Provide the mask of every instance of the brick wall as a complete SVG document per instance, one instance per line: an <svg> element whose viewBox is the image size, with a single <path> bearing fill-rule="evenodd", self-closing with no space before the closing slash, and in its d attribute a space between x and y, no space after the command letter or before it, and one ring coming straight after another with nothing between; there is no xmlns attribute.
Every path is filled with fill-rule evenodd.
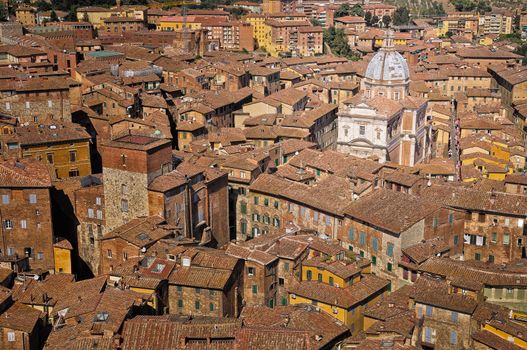
<svg viewBox="0 0 527 350"><path fill-rule="evenodd" d="M53 224L51 220L51 211L50 194L49 189L11 189L1 188L0 195L9 195L9 204L3 204L0 201L0 213L2 222L1 233L1 242L0 240L2 254L16 254L21 257L25 256L25 249L30 248L29 262L31 269L42 268L40 269L53 271L54 267L53 244ZM30 195L36 195L36 203L30 203ZM10 224L6 222L9 220Z"/></svg>

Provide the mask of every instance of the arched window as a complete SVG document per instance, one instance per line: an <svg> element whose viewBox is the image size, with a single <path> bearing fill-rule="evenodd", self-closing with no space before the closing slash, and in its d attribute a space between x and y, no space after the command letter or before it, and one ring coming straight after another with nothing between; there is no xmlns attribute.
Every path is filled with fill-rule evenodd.
<svg viewBox="0 0 527 350"><path fill-rule="evenodd" d="M280 227L280 219L278 217L274 217L273 220L273 226L276 227Z"/></svg>

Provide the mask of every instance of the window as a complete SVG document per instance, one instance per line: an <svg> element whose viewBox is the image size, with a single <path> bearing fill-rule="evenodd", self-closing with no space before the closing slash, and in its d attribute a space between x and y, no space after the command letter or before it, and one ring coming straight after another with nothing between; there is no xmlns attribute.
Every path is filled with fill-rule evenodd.
<svg viewBox="0 0 527 350"><path fill-rule="evenodd" d="M491 242L493 243L497 243L497 233L495 232L493 232L491 236Z"/></svg>
<svg viewBox="0 0 527 350"><path fill-rule="evenodd" d="M184 307L183 306L183 300L182 299L178 299L178 303L177 304L179 305L176 305L180 308Z"/></svg>
<svg viewBox="0 0 527 350"><path fill-rule="evenodd" d="M113 250L109 249L107 251L107 256L108 258L112 258L112 251Z"/></svg>
<svg viewBox="0 0 527 350"><path fill-rule="evenodd" d="M30 204L36 204L37 202L37 195L35 194L30 194L29 196L29 200Z"/></svg>
<svg viewBox="0 0 527 350"><path fill-rule="evenodd" d="M480 261L481 259L481 254L479 253L475 253L475 259L476 261Z"/></svg>
<svg viewBox="0 0 527 350"><path fill-rule="evenodd" d="M259 204L259 197L255 196L254 199L254 204L257 205Z"/></svg>
<svg viewBox="0 0 527 350"><path fill-rule="evenodd" d="M455 323L459 322L458 321L458 313L454 311L452 311L451 316L451 321Z"/></svg>
<svg viewBox="0 0 527 350"><path fill-rule="evenodd" d="M240 223L240 230L243 235L245 235L247 232L247 224L245 220L242 220Z"/></svg>
<svg viewBox="0 0 527 350"><path fill-rule="evenodd" d="M14 342L16 341L15 332L8 332L7 335L8 342Z"/></svg>
<svg viewBox="0 0 527 350"><path fill-rule="evenodd" d="M372 261L371 259L372 265L376 265L376 256L372 256Z"/></svg>
<svg viewBox="0 0 527 350"><path fill-rule="evenodd" d="M27 229L27 220L24 219L20 221L20 227L23 229Z"/></svg>
<svg viewBox="0 0 527 350"><path fill-rule="evenodd" d="M365 135L365 126L361 125L360 127L359 125L359 134L361 135Z"/></svg>
<svg viewBox="0 0 527 350"><path fill-rule="evenodd" d="M322 274L320 272L318 275L318 282L322 282L323 278Z"/></svg>
<svg viewBox="0 0 527 350"><path fill-rule="evenodd" d="M458 235L454 235L453 239L454 243L454 245L457 245L459 241L459 237Z"/></svg>
<svg viewBox="0 0 527 350"><path fill-rule="evenodd" d="M428 305L426 307L426 316L432 316L433 308L432 306Z"/></svg>
<svg viewBox="0 0 527 350"><path fill-rule="evenodd" d="M201 288L195 288L195 293L197 294L201 294Z"/></svg>
<svg viewBox="0 0 527 350"><path fill-rule="evenodd" d="M275 217L274 219L273 217L273 226L278 227L280 226L280 222L279 218Z"/></svg>
<svg viewBox="0 0 527 350"><path fill-rule="evenodd" d="M387 243L387 256L389 257L393 257L394 255L394 247L393 243Z"/></svg>
<svg viewBox="0 0 527 350"><path fill-rule="evenodd" d="M362 247L363 246L366 244L366 236L365 232L360 232L359 243Z"/></svg>
<svg viewBox="0 0 527 350"><path fill-rule="evenodd" d="M432 226L433 228L437 228L438 226L438 220L435 216L433 219Z"/></svg>
<svg viewBox="0 0 527 350"><path fill-rule="evenodd" d="M274 208L277 209L279 208L279 202L278 201L274 201Z"/></svg>
<svg viewBox="0 0 527 350"><path fill-rule="evenodd" d="M122 199L121 202L121 211L124 212L128 212L128 200Z"/></svg>
<svg viewBox="0 0 527 350"><path fill-rule="evenodd" d="M12 256L15 255L15 248L11 247L9 247L8 246L7 251L8 256Z"/></svg>
<svg viewBox="0 0 527 350"><path fill-rule="evenodd" d="M258 292L258 286L255 284L253 284L252 287L252 292L253 294L257 294Z"/></svg>
<svg viewBox="0 0 527 350"><path fill-rule="evenodd" d="M248 276L254 276L255 274L255 268L253 267L248 267L247 272L248 270Z"/></svg>
<svg viewBox="0 0 527 350"><path fill-rule="evenodd" d="M330 276L329 279L329 283L332 287L334 284L334 278Z"/></svg>
<svg viewBox="0 0 527 350"><path fill-rule="evenodd" d="M5 220L4 221L4 228L7 229L13 229L13 224L11 220L7 219Z"/></svg>
<svg viewBox="0 0 527 350"><path fill-rule="evenodd" d="M377 251L378 249L378 239L374 237L372 237L371 241L372 245L372 249L373 251Z"/></svg>
<svg viewBox="0 0 527 350"><path fill-rule="evenodd" d="M268 198L264 198L264 206L268 207L269 205L269 199Z"/></svg>
<svg viewBox="0 0 527 350"><path fill-rule="evenodd" d="M88 208L88 218L94 218L94 209L90 208Z"/></svg>
<svg viewBox="0 0 527 350"><path fill-rule="evenodd" d="M350 241L354 241L355 239L354 228L350 228L348 231L348 238Z"/></svg>
<svg viewBox="0 0 527 350"><path fill-rule="evenodd" d="M38 252L37 255L37 259L39 260L43 260L44 256L44 253L42 252Z"/></svg>
<svg viewBox="0 0 527 350"><path fill-rule="evenodd" d="M326 223L325 222L326 226L330 226L331 224L331 217L327 215L326 216L326 221L325 219Z"/></svg>
<svg viewBox="0 0 527 350"><path fill-rule="evenodd" d="M102 198L100 197L96 197L96 205L101 205L102 203Z"/></svg>
<svg viewBox="0 0 527 350"><path fill-rule="evenodd" d="M451 330L450 333L450 344L453 345L457 345L457 332L453 330Z"/></svg>
<svg viewBox="0 0 527 350"><path fill-rule="evenodd" d="M201 301L197 300L195 302L195 309L198 310L200 309L200 302Z"/></svg>
<svg viewBox="0 0 527 350"><path fill-rule="evenodd" d="M209 309L212 313L214 310L214 305L215 304L211 303L209 305Z"/></svg>
<svg viewBox="0 0 527 350"><path fill-rule="evenodd" d="M103 219L102 214L102 210L98 210L97 209L96 214L97 219L101 220Z"/></svg>
<svg viewBox="0 0 527 350"><path fill-rule="evenodd" d="M78 169L70 169L68 173L68 176L71 177L75 177L79 176L79 172Z"/></svg>
<svg viewBox="0 0 527 350"><path fill-rule="evenodd" d="M76 151L69 151L69 158L70 162L75 162L77 159L77 155Z"/></svg>
<svg viewBox="0 0 527 350"><path fill-rule="evenodd" d="M509 234L504 234L503 237L503 244L505 245L509 245L510 241L510 237Z"/></svg>
<svg viewBox="0 0 527 350"><path fill-rule="evenodd" d="M290 263L286 262L284 264L284 270L285 272L289 272L289 264Z"/></svg>
<svg viewBox="0 0 527 350"><path fill-rule="evenodd" d="M176 288L178 292L182 292L182 286L177 286Z"/></svg>
<svg viewBox="0 0 527 350"><path fill-rule="evenodd" d="M311 270L307 270L306 275L306 277L307 281L311 281L312 279L312 272Z"/></svg>
<svg viewBox="0 0 527 350"><path fill-rule="evenodd" d="M432 329L429 327L425 327L425 331L424 334L425 338L425 342L430 343L432 342Z"/></svg>
<svg viewBox="0 0 527 350"><path fill-rule="evenodd" d="M392 271L393 267L392 263L387 263L387 269L390 273Z"/></svg>
<svg viewBox="0 0 527 350"><path fill-rule="evenodd" d="M52 153L48 153L47 155L46 153L47 160L49 164L53 164L54 162L54 158Z"/></svg>
<svg viewBox="0 0 527 350"><path fill-rule="evenodd" d="M9 195L2 195L2 204L6 205L10 203L10 199Z"/></svg>
<svg viewBox="0 0 527 350"><path fill-rule="evenodd" d="M122 184L121 187L121 193L123 194L127 194L128 192L128 188L126 184Z"/></svg>
<svg viewBox="0 0 527 350"><path fill-rule="evenodd" d="M449 224L453 224L454 220L454 214L450 213L448 216L448 220Z"/></svg>
<svg viewBox="0 0 527 350"><path fill-rule="evenodd" d="M245 202L241 202L240 205L240 211L242 214L246 214L247 210L247 203Z"/></svg>

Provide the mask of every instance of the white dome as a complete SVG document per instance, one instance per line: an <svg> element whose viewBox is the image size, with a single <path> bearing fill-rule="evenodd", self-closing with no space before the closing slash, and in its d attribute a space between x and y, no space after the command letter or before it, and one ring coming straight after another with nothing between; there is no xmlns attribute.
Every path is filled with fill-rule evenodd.
<svg viewBox="0 0 527 350"><path fill-rule="evenodd" d="M384 45L375 55L368 65L365 75L365 77L374 80L401 80L405 81L409 79L409 69L406 61L403 56L396 51L393 47L392 33L390 31L384 41Z"/></svg>
<svg viewBox="0 0 527 350"><path fill-rule="evenodd" d="M365 77L374 80L405 80L409 79L409 69L406 61L403 56L396 51L385 51L381 49L373 58L368 65L365 75Z"/></svg>

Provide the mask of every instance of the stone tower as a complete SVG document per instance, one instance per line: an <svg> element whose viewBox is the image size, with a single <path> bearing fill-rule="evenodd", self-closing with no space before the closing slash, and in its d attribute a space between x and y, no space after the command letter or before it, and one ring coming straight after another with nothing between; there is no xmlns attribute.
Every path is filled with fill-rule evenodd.
<svg viewBox="0 0 527 350"><path fill-rule="evenodd" d="M104 192L106 215L106 227L107 233L137 217L149 215L148 198L148 186L155 178L172 170L172 157L170 140L154 138L146 136L132 135L126 135L102 144L102 156Z"/></svg>

